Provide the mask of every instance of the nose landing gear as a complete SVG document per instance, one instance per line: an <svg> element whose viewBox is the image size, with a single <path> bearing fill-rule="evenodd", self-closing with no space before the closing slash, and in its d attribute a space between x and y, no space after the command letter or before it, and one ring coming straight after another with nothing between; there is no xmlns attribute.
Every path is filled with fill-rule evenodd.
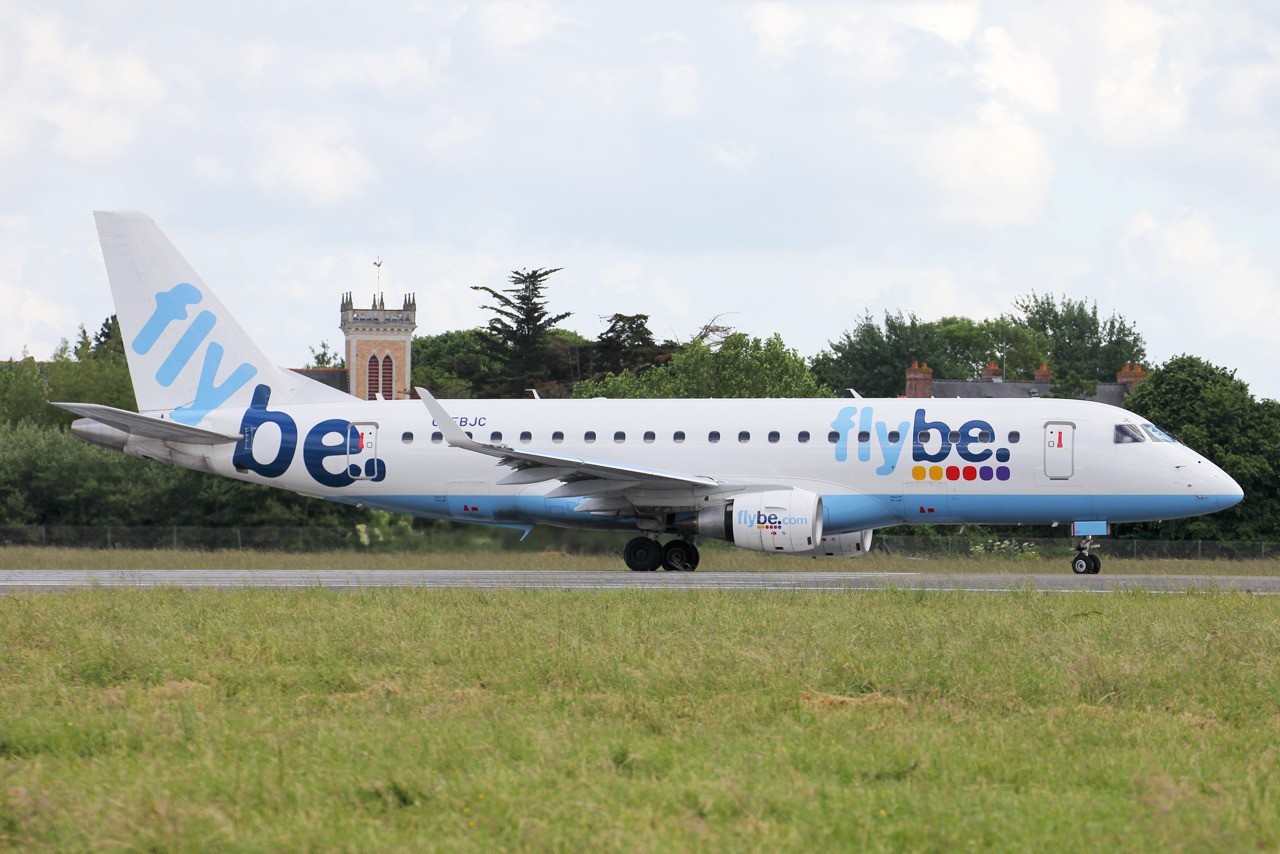
<svg viewBox="0 0 1280 854"><path fill-rule="evenodd" d="M1094 544L1092 535L1081 540L1077 546L1077 553L1071 562L1072 572L1079 575L1086 574L1096 574L1100 572L1101 566L1101 559L1090 551Z"/></svg>
<svg viewBox="0 0 1280 854"><path fill-rule="evenodd" d="M655 571L660 566L669 571L694 571L698 565L700 557L696 546L691 540L679 539L671 540L663 547L655 537L640 536L629 541L624 548L623 554L624 560L629 569L642 572Z"/></svg>

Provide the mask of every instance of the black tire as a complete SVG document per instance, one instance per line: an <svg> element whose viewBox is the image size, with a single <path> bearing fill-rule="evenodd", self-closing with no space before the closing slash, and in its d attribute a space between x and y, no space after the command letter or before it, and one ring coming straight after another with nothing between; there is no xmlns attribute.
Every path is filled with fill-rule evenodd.
<svg viewBox="0 0 1280 854"><path fill-rule="evenodd" d="M698 550L694 544L686 540L675 539L670 541L662 548L662 566L668 571L693 571L697 568L700 556Z"/></svg>
<svg viewBox="0 0 1280 854"><path fill-rule="evenodd" d="M624 548L623 556L626 564L632 571L655 571L662 562L663 550L657 541L647 537L636 537L629 541Z"/></svg>
<svg viewBox="0 0 1280 854"><path fill-rule="evenodd" d="M1091 564L1090 574L1097 574L1100 572L1102 563L1099 557L1093 553L1088 556Z"/></svg>
<svg viewBox="0 0 1280 854"><path fill-rule="evenodd" d="M1093 566L1090 555L1079 553L1072 559L1071 566L1072 570L1076 575L1092 574Z"/></svg>

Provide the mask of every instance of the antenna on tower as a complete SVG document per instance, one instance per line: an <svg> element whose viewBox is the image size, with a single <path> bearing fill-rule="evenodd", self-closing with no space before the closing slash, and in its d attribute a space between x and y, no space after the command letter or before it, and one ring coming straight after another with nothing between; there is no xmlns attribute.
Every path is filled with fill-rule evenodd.
<svg viewBox="0 0 1280 854"><path fill-rule="evenodd" d="M382 262L379 255L378 257L373 263L377 271L377 283L380 291L380 271L382 264Z"/></svg>

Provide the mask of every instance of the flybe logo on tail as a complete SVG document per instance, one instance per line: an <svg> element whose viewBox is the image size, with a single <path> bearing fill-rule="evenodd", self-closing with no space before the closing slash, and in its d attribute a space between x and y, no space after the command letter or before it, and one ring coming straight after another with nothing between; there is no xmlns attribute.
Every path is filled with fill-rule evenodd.
<svg viewBox="0 0 1280 854"><path fill-rule="evenodd" d="M175 408L172 414L173 420L194 426L210 411L219 407L256 375L258 369L247 363L241 363L219 384L217 379L225 349L217 340L209 340L205 347L195 394L191 403ZM141 355L149 354L170 324L187 319L189 307L200 303L204 296L197 287L188 283L179 283L169 290L155 295L156 308L132 344L133 351ZM205 309L196 315L155 373L155 380L163 387L170 388L216 327L217 317Z"/></svg>
<svg viewBox="0 0 1280 854"><path fill-rule="evenodd" d="M831 425L834 432L836 461L846 461L850 455L851 436L855 437L857 461L867 463L878 460L876 474L884 476L894 473L909 445L912 479L919 481L928 480L973 481L1008 480L1012 473L1006 464L1011 456L1007 447L994 448L995 430L989 422L977 419L966 421L956 430L941 420L929 420L924 408L916 409L913 422L901 421L895 425L876 419L872 406L842 408Z"/></svg>

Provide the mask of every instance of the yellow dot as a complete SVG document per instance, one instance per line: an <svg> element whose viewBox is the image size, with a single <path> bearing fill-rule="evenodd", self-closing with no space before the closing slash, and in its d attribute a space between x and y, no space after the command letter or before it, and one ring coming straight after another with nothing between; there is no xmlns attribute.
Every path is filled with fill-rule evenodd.
<svg viewBox="0 0 1280 854"><path fill-rule="evenodd" d="M942 466L932 466L929 470L929 476L931 480L938 481L942 480L944 473Z"/></svg>
<svg viewBox="0 0 1280 854"><path fill-rule="evenodd" d="M918 465L912 468L912 475L914 480L920 481L926 479L926 467Z"/></svg>

